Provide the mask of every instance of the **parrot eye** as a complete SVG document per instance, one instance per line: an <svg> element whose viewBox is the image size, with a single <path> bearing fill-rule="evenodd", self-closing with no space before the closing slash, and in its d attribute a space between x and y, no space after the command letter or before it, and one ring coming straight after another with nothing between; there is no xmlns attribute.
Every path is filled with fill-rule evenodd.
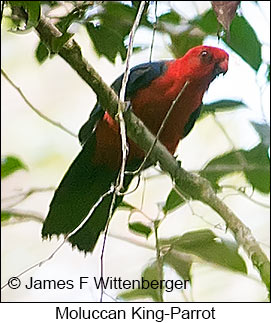
<svg viewBox="0 0 271 323"><path fill-rule="evenodd" d="M208 63L207 64L211 62L212 61L212 57L211 53L207 52L209 51L203 50L200 54L201 61L204 63Z"/></svg>
<svg viewBox="0 0 271 323"><path fill-rule="evenodd" d="M204 57L206 57L208 54L208 52L204 50L204 51L201 52L201 56Z"/></svg>

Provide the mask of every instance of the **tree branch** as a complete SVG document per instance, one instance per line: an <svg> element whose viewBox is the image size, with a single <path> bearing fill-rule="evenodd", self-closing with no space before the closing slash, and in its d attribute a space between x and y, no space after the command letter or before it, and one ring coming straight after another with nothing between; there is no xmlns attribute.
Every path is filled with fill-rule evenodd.
<svg viewBox="0 0 271 323"><path fill-rule="evenodd" d="M269 291L270 285L270 264L268 259L253 236L250 229L228 208L228 206L219 199L208 181L200 176L189 173L182 169L174 158L158 140L150 157L153 162L158 161L161 167L165 172L169 173L178 187L192 198L203 202L208 205L220 215L226 223L228 228L232 231L238 244L243 247L254 265L258 270L264 283ZM109 87L105 83L99 75L94 69L82 56L80 46L73 40L69 40L59 51L59 55L81 76L97 95L102 107L108 111L112 117L116 115L118 106L118 97L114 91ZM128 136L141 148L147 153L152 146L155 138L139 119L130 111L126 111L124 115ZM47 20L42 17L36 29L42 41L50 48L54 38L62 36L56 27ZM124 103L120 102L122 103L124 112Z"/></svg>
<svg viewBox="0 0 271 323"><path fill-rule="evenodd" d="M13 218L16 220L16 224L17 222L34 221L39 223L43 223L44 220L41 214L38 213L33 211L27 211L19 210L11 208L6 208L1 210L2 213L8 213L12 216L10 217ZM2 226L12 224L15 222L3 221Z"/></svg>
<svg viewBox="0 0 271 323"><path fill-rule="evenodd" d="M1 203L5 203L7 201L14 200L18 199L18 200L9 205L8 208L14 207L15 205L19 204L32 195L32 194L44 192L53 191L57 188L54 187L49 187L45 188L33 188L28 190L28 191L20 193L6 197L1 199Z"/></svg>

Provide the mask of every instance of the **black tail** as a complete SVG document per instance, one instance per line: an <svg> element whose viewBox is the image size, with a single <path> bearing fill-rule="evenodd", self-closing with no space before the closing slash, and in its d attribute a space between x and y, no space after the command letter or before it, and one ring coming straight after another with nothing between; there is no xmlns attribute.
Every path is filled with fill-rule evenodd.
<svg viewBox="0 0 271 323"><path fill-rule="evenodd" d="M56 191L50 206L49 212L42 229L42 235L45 239L53 235L68 234L74 230L86 217L93 206L101 196L110 189L111 184L115 182L118 173L105 166L98 166L93 164L91 160L95 149L95 140L94 137L84 145L82 150L73 162L64 177ZM80 250L87 252L93 251L100 234L105 228L112 199L112 194L106 196L92 214L89 220L85 223L83 227L70 237L69 241ZM119 197L117 203L120 203Z"/></svg>

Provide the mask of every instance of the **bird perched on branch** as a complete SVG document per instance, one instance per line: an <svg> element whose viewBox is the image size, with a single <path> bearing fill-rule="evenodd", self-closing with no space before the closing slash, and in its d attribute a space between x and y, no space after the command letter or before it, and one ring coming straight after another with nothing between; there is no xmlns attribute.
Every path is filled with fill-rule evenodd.
<svg viewBox="0 0 271 323"><path fill-rule="evenodd" d="M73 245L86 252L92 252L101 233L105 228L108 218L113 194L108 194L97 206L88 220L80 226L92 208L103 194L107 192L118 176L122 155L119 125L97 102L88 120L79 131L79 139L82 145L82 150L72 163L54 194L47 217L42 228L42 236L46 238L56 235L64 234ZM206 46L198 46L191 49L182 57L176 60L152 62L139 65L131 69L126 89L125 100L130 101L133 111L136 115L155 136L158 132L167 113L180 92L185 87L170 113L159 136L159 140L168 150L173 155L180 140L189 133L199 115L203 96L212 81L221 73L226 74L228 67L228 54L222 49ZM127 160L127 169L132 170L137 169L144 158L144 153L132 140L128 139L129 153ZM123 78L123 74L111 85L115 92L119 94ZM125 180L125 187L127 188L132 179L132 175L126 175ZM114 210L123 197L118 196L115 202Z"/></svg>

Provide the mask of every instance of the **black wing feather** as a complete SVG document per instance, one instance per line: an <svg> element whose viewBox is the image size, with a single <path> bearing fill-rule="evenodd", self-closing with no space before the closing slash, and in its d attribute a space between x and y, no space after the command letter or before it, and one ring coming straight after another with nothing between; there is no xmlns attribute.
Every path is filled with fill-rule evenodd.
<svg viewBox="0 0 271 323"><path fill-rule="evenodd" d="M132 68L130 72L126 89L125 100L129 100L136 94L139 89L145 88L155 79L159 77L164 74L167 69L166 61L160 61L158 62L146 63L138 65ZM97 123L104 115L104 111L98 101L97 102L89 117L88 121L83 125L79 132L79 138L81 145L85 144L87 140L91 137L91 135L94 130ZM123 74L113 82L111 86L117 94L119 94L123 78Z"/></svg>

